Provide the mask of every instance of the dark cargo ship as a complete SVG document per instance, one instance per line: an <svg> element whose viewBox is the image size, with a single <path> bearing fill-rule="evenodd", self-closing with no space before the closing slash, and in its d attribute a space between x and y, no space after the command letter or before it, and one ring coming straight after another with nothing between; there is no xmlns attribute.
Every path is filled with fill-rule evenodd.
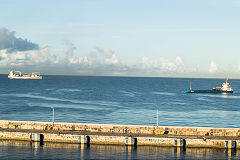
<svg viewBox="0 0 240 160"><path fill-rule="evenodd" d="M184 92L189 93L233 93L233 90L228 81L228 78L225 83L222 84L222 87L217 87L213 88L210 90L193 90L191 87L191 80L190 83L190 89L189 89Z"/></svg>

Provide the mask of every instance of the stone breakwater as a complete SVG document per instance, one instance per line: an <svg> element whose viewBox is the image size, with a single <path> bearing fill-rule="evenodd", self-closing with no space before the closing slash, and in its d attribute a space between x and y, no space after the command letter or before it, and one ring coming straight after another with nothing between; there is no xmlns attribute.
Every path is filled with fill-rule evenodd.
<svg viewBox="0 0 240 160"><path fill-rule="evenodd" d="M240 128L219 128L197 127L185 127L163 126L158 126L158 129L154 126L128 125L100 124L73 123L47 122L19 121L12 121L0 120L0 139L27 140L32 140L32 137L37 134L42 136L42 141L56 142L79 143L81 142L81 136L86 136L90 139L89 144L115 144L124 145L128 144L141 145L170 146L200 147L233 148L240 148ZM164 131L164 134L156 134L156 130ZM84 140L82 138L82 143Z"/></svg>

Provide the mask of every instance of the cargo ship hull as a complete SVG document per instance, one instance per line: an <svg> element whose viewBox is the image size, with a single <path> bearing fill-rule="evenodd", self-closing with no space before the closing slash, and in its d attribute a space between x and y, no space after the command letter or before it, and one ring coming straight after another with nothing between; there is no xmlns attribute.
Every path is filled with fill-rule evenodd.
<svg viewBox="0 0 240 160"><path fill-rule="evenodd" d="M30 75L21 75L23 74L19 71L17 71L11 70L8 76L9 79L42 79L42 75L41 77L39 72L34 72Z"/></svg>
<svg viewBox="0 0 240 160"><path fill-rule="evenodd" d="M229 91L215 90L186 90L186 93L233 93L233 91Z"/></svg>
<svg viewBox="0 0 240 160"><path fill-rule="evenodd" d="M42 76L31 77L17 76L8 76L9 79L42 79Z"/></svg>
<svg viewBox="0 0 240 160"><path fill-rule="evenodd" d="M190 83L190 89L189 89L184 92L189 93L233 93L233 89L232 88L228 82L228 78L225 83L222 84L222 87L217 87L213 88L210 90L193 90L191 87L191 80Z"/></svg>

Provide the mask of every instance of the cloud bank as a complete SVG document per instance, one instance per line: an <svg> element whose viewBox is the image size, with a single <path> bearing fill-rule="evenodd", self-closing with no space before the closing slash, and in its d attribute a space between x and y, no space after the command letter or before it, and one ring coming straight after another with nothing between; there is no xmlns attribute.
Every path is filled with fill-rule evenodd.
<svg viewBox="0 0 240 160"><path fill-rule="evenodd" d="M57 58L56 56L52 56L49 52L49 49L47 48L37 50L21 52L23 51L20 51L14 52L10 54L6 51L8 50L0 50L0 67L5 67L9 66L14 67L23 67L40 65L57 64L58 62Z"/></svg>
<svg viewBox="0 0 240 160"><path fill-rule="evenodd" d="M27 72L39 71L45 74L79 75L120 76L157 76L180 77L187 77L187 74L198 75L203 72L198 70L199 66L191 67L185 65L182 57L178 56L173 59L167 59L163 57L159 57L151 60L148 56L142 56L141 61L131 64L127 64L118 57L118 53L111 49L96 47L89 52L87 56L81 56L74 43L69 40L64 40L63 43L65 47L65 50L55 55L51 53L51 48L46 47L42 48L37 44L25 39L15 37L15 32L4 28L0 29L0 73L6 73L12 69L22 70ZM210 66L204 73L208 72L208 74L218 73L219 67L214 61L211 61Z"/></svg>
<svg viewBox="0 0 240 160"><path fill-rule="evenodd" d="M30 40L15 37L15 31L11 31L11 33L8 29L4 28L0 28L0 50L6 49L7 52L24 51L32 50L36 50L39 49L39 46L36 44L29 41Z"/></svg>

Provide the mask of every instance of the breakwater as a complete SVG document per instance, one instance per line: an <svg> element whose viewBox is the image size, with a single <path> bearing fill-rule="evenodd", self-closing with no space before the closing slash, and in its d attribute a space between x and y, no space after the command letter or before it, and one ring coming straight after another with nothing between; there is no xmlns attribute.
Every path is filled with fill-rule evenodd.
<svg viewBox="0 0 240 160"><path fill-rule="evenodd" d="M185 127L163 126L158 126L158 129L154 126L128 125L99 124L74 123L46 122L20 121L10 121L0 120L0 139L6 139L34 141L37 140L49 142L56 142L79 143L102 144L134 145L142 145L165 146L174 146L197 147L233 148L240 148L240 129L236 128L220 128L198 127Z"/></svg>

